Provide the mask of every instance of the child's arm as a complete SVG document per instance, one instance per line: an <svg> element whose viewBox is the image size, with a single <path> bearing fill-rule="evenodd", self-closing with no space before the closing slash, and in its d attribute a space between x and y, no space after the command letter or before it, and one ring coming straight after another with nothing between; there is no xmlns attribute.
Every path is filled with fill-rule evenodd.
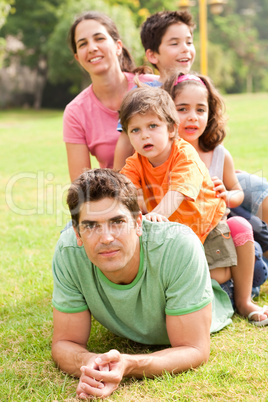
<svg viewBox="0 0 268 402"><path fill-rule="evenodd" d="M142 214L146 214L148 213L146 205L144 198L142 189L140 188L138 189L137 190L138 204L142 213Z"/></svg>
<svg viewBox="0 0 268 402"><path fill-rule="evenodd" d="M182 201L184 200L185 196L177 191L171 191L173 190L166 192L166 194L157 206L149 213L145 215L146 219L154 222L157 221L168 221L168 219L179 207Z"/></svg>
<svg viewBox="0 0 268 402"><path fill-rule="evenodd" d="M238 206L242 203L244 198L244 194L242 189L237 179L235 172L234 166L233 159L230 153L225 148L225 154L223 174L223 181L216 177L211 177L214 184L214 191L218 192L217 196L223 198L226 202L228 208L234 208Z"/></svg>
<svg viewBox="0 0 268 402"><path fill-rule="evenodd" d="M122 131L118 139L115 150L114 157L114 163L113 168L116 170L121 170L125 164L127 158L133 154L134 153L134 149L131 144L128 135L123 131Z"/></svg>

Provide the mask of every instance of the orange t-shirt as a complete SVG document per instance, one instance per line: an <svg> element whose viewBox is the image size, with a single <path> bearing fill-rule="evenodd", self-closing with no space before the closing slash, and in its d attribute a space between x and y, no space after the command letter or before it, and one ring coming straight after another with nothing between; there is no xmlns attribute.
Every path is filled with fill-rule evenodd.
<svg viewBox="0 0 268 402"><path fill-rule="evenodd" d="M181 139L176 139L173 143L170 155L166 162L159 166L153 167L147 158L138 154L137 152L126 160L126 164L120 172L124 174L133 182L137 189L142 189L145 202L148 212L152 211L159 203L168 191L177 191L185 196L179 207L169 218L170 221L182 223L190 227L197 235L203 243L211 230L218 224L225 212L226 208L225 201L221 198L217 198L213 186L209 173L205 165L192 145Z"/></svg>

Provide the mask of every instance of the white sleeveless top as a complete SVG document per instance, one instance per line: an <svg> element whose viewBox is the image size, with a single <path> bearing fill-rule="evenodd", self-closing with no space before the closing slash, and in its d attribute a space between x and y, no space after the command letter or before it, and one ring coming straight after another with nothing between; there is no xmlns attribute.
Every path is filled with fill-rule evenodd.
<svg viewBox="0 0 268 402"><path fill-rule="evenodd" d="M213 153L212 160L211 164L209 168L209 173L211 177L216 176L220 179L223 180L223 173L224 163L225 153L225 149L223 145L219 145L214 149Z"/></svg>

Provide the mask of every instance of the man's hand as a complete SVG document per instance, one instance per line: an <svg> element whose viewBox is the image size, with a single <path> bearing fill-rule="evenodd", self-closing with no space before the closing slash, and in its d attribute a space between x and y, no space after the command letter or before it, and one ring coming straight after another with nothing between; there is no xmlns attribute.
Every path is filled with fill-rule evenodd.
<svg viewBox="0 0 268 402"><path fill-rule="evenodd" d="M86 399L93 397L105 398L112 394L118 387L124 375L124 363L123 356L116 350L110 350L109 352L96 356L88 362L87 366L81 366L81 372L82 372L76 393L80 399Z"/></svg>
<svg viewBox="0 0 268 402"><path fill-rule="evenodd" d="M152 212L148 213L145 216L146 219L153 222L168 222L168 218L165 217L165 216Z"/></svg>

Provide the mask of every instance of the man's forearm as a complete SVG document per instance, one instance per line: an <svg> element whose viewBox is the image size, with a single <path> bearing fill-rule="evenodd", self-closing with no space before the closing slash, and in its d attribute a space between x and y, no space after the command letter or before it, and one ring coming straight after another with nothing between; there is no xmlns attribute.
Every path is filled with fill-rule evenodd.
<svg viewBox="0 0 268 402"><path fill-rule="evenodd" d="M77 390L78 395L94 396L102 398L109 396L119 385L124 376L133 376L139 378L144 376L153 378L162 374L166 371L172 373L176 373L184 371L188 369L196 367L208 360L209 354L209 348L204 347L202 350L191 346L182 346L180 347L174 347L150 354L140 355L133 355L121 354L116 350L112 350L97 357L94 362L96 368L88 367L83 367L83 375L80 380ZM100 368L106 365L106 371Z"/></svg>
<svg viewBox="0 0 268 402"><path fill-rule="evenodd" d="M124 376L133 376L139 378L144 376L149 377L160 376L163 372L178 373L188 369L197 367L208 360L209 356L209 347L205 347L200 350L200 349L188 346L183 346L179 347L175 347L162 350L146 355L123 355L125 360L125 367Z"/></svg>
<svg viewBox="0 0 268 402"><path fill-rule="evenodd" d="M80 368L82 366L87 365L88 361L93 357L98 355L89 352L86 348L78 344L68 341L57 341L52 346L52 356L55 362L60 369L65 372L76 377L80 377L81 373Z"/></svg>

